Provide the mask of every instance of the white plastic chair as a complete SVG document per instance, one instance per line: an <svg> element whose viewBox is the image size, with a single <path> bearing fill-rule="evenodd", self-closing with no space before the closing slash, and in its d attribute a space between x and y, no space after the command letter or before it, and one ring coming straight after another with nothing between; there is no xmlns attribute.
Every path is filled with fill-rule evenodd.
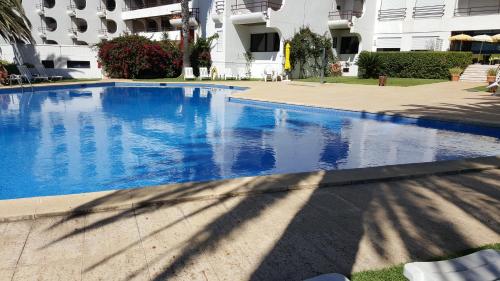
<svg viewBox="0 0 500 281"><path fill-rule="evenodd" d="M22 65L18 65L17 67L21 75L21 77L25 79L31 83L31 82L42 81L49 81L49 77L41 76L33 76L32 74L26 66Z"/></svg>
<svg viewBox="0 0 500 281"><path fill-rule="evenodd" d="M205 67L200 67L199 71L200 71L199 79L202 80L206 79L207 80L211 80L211 76L210 76L207 68Z"/></svg>
<svg viewBox="0 0 500 281"><path fill-rule="evenodd" d="M238 78L234 75L233 74L231 69L230 68L226 68L225 70L224 77L225 80L232 79L236 79Z"/></svg>
<svg viewBox="0 0 500 281"><path fill-rule="evenodd" d="M184 80L194 80L197 78L194 76L193 69L192 67L191 67L186 67L184 70Z"/></svg>
<svg viewBox="0 0 500 281"><path fill-rule="evenodd" d="M238 68L238 79L241 80L249 80L250 78L245 68Z"/></svg>
<svg viewBox="0 0 500 281"><path fill-rule="evenodd" d="M263 78L265 82L269 81L267 80L274 81L273 78L273 74L274 76L273 70L268 66L266 66L265 70L264 68Z"/></svg>
<svg viewBox="0 0 500 281"><path fill-rule="evenodd" d="M51 80L62 80L63 78L63 76L49 76L46 71L45 67L42 65L35 65L35 68L38 73L40 77L47 77Z"/></svg>

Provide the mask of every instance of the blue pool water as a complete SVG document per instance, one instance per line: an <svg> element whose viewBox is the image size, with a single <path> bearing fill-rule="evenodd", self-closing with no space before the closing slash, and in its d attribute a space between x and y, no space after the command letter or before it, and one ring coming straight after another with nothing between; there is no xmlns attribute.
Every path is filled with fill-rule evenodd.
<svg viewBox="0 0 500 281"><path fill-rule="evenodd" d="M116 86L58 89L23 94L0 93L0 199L55 195L128 188L170 183L319 170L341 169L465 158L500 154L500 130L494 128L467 126L457 124L329 110L284 106L275 104L244 102L240 100L227 100L232 89L184 87L125 87L120 84Z"/></svg>

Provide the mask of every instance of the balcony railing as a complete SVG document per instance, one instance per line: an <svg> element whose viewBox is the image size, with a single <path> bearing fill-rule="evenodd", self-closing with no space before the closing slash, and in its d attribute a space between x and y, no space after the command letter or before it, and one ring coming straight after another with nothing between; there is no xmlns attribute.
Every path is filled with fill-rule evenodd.
<svg viewBox="0 0 500 281"><path fill-rule="evenodd" d="M46 34L48 30L47 27L38 27L38 31L41 33Z"/></svg>
<svg viewBox="0 0 500 281"><path fill-rule="evenodd" d="M333 11L329 13L329 20L347 20L350 22L351 22L353 17L360 17L362 16L362 12L360 11L346 10L348 11Z"/></svg>
<svg viewBox="0 0 500 281"><path fill-rule="evenodd" d="M215 10L217 14L220 14L224 12L225 6L225 2L223 1L218 1L216 2L215 3Z"/></svg>
<svg viewBox="0 0 500 281"><path fill-rule="evenodd" d="M199 18L199 8L190 8L190 17L194 17L197 21ZM170 18L182 18L182 11L180 10L174 10L170 16Z"/></svg>
<svg viewBox="0 0 500 281"><path fill-rule="evenodd" d="M160 0L159 2L142 4L128 2L128 5L121 10L126 11L128 11L142 9L156 7L165 5L176 4L181 3L181 0Z"/></svg>
<svg viewBox="0 0 500 281"><path fill-rule="evenodd" d="M454 11L454 16L458 17L459 16L468 16L483 15L496 14L500 14L500 4L498 5L480 6L474 7L456 8Z"/></svg>
<svg viewBox="0 0 500 281"><path fill-rule="evenodd" d="M413 18L425 18L436 17L440 17L444 16L445 12L445 5L431 5L433 6L428 6L414 7L413 10Z"/></svg>
<svg viewBox="0 0 500 281"><path fill-rule="evenodd" d="M406 16L406 8L399 8L397 9L391 9L379 10L378 15L378 19L382 21L389 20L401 20L405 18Z"/></svg>
<svg viewBox="0 0 500 281"><path fill-rule="evenodd" d="M280 3L275 2L267 0L246 2L242 3L242 0L239 0L241 1L236 0L236 4L231 5L231 10L233 14L240 13L253 13L258 12L267 13L269 7L270 9L276 10L280 9L282 4Z"/></svg>
<svg viewBox="0 0 500 281"><path fill-rule="evenodd" d="M78 31L78 29L76 28L69 28L68 31L70 33L75 33L75 35Z"/></svg>
<svg viewBox="0 0 500 281"><path fill-rule="evenodd" d="M107 35L108 31L107 29L98 29L97 32L99 35Z"/></svg>

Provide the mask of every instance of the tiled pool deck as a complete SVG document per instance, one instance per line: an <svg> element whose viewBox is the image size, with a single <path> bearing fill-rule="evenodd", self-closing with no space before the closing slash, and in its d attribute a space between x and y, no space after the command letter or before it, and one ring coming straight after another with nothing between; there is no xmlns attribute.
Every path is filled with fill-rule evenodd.
<svg viewBox="0 0 500 281"><path fill-rule="evenodd" d="M77 195L0 201L0 251L0 281L7 280L297 280L328 272L350 272L376 268L500 241L500 156L459 161L395 166L357 170L246 178L213 182ZM373 112L381 112L500 125L500 98L462 90L475 84L445 83L405 88L346 85L324 85L300 83L286 85L277 83L245 82L252 89L236 95L241 98Z"/></svg>

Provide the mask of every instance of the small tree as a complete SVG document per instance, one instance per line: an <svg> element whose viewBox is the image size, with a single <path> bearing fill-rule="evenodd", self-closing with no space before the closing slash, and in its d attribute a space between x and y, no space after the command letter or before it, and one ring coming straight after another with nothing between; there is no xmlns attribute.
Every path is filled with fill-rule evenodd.
<svg viewBox="0 0 500 281"><path fill-rule="evenodd" d="M197 77L199 74L199 67L206 67L210 70L212 63L211 56L212 44L214 40L218 38L218 34L215 34L207 38L199 38L195 43L190 45L190 63L193 68L193 72Z"/></svg>
<svg viewBox="0 0 500 281"><path fill-rule="evenodd" d="M290 58L293 71L298 67L299 73L299 78L302 78L306 76L305 69L310 69L313 73L313 75L320 76L321 71L328 72L328 65L335 60L332 50L332 43L330 38L326 35L320 35L313 32L307 27L299 30L289 42L291 43L291 49ZM323 50L326 50L326 58L323 58ZM323 64L323 59L327 59L327 62Z"/></svg>
<svg viewBox="0 0 500 281"><path fill-rule="evenodd" d="M244 55L246 62L246 73L247 73L250 78L251 76L251 66L253 62L255 59L252 52L247 50L244 54Z"/></svg>

